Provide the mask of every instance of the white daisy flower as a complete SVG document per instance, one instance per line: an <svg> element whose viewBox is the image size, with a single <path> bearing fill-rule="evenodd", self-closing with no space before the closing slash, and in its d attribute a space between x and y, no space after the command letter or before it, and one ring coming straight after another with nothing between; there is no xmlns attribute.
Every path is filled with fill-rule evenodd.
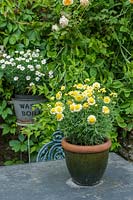
<svg viewBox="0 0 133 200"><path fill-rule="evenodd" d="M41 67L42 66L38 64L37 66L36 64L36 69L40 69Z"/></svg>
<svg viewBox="0 0 133 200"><path fill-rule="evenodd" d="M30 76L26 76L26 80L30 80L32 78Z"/></svg>
<svg viewBox="0 0 133 200"><path fill-rule="evenodd" d="M17 81L19 79L16 75L14 78L14 81Z"/></svg>
<svg viewBox="0 0 133 200"><path fill-rule="evenodd" d="M30 86L34 86L35 85L32 81L29 85Z"/></svg>
<svg viewBox="0 0 133 200"><path fill-rule="evenodd" d="M34 79L38 82L40 79L41 78L37 77Z"/></svg>
<svg viewBox="0 0 133 200"><path fill-rule="evenodd" d="M1 67L3 69L7 66L4 64L2 64Z"/></svg>
<svg viewBox="0 0 133 200"><path fill-rule="evenodd" d="M46 64L46 59L44 59L40 62L43 64Z"/></svg>

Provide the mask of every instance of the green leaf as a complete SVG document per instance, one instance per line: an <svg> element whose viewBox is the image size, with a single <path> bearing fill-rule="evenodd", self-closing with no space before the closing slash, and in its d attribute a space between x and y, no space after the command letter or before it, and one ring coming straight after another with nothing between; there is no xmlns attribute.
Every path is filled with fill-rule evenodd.
<svg viewBox="0 0 133 200"><path fill-rule="evenodd" d="M90 67L90 76L92 77L96 77L97 73L97 69L92 67L91 69Z"/></svg>
<svg viewBox="0 0 133 200"><path fill-rule="evenodd" d="M11 145L12 151L13 149L16 153L17 152L21 150L21 145L19 141L17 140L11 140L9 143L10 147Z"/></svg>
<svg viewBox="0 0 133 200"><path fill-rule="evenodd" d="M15 35L12 35L9 39L9 43L12 45L14 45L15 44L17 40Z"/></svg>

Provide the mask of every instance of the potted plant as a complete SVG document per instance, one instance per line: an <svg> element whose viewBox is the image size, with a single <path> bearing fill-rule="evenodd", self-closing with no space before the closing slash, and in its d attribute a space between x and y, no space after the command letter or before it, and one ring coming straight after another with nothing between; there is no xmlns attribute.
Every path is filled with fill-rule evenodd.
<svg viewBox="0 0 133 200"><path fill-rule="evenodd" d="M50 80L48 79L53 77L53 72L49 70L48 69L46 62L46 60L41 53L39 49L34 49L36 50L15 51L13 55L9 55L5 53L4 52L1 56L0 63L0 71L4 73L4 77L6 81L11 87L15 94L13 99L12 99L14 106L18 122L25 123L30 123L33 121L33 117L40 112L39 111L38 109L31 110L33 105L44 101L44 100L45 99L40 96L36 95L32 96L32 90L36 88L37 86L42 85L48 85L49 81Z"/></svg>
<svg viewBox="0 0 133 200"><path fill-rule="evenodd" d="M65 137L62 141L62 146L65 152L66 162L69 171L74 182L81 185L94 185L98 183L103 175L107 164L108 159L109 149L111 146L110 134L112 130L113 126L113 119L115 112L114 108L115 104L114 98L118 95L109 91L103 87L101 87L100 83L96 82L92 84L87 84L87 82L82 84L83 83L74 84L69 90L63 86L61 88L54 97L51 98L53 101L47 105L47 110L49 110L51 120L56 120L58 124L58 128L63 132Z"/></svg>

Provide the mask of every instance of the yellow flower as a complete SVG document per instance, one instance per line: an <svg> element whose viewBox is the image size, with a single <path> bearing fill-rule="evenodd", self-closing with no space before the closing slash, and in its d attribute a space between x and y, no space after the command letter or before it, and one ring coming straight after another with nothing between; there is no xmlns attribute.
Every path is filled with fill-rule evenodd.
<svg viewBox="0 0 133 200"><path fill-rule="evenodd" d="M80 104L75 104L75 110L73 111L78 112L81 110L82 110L82 105Z"/></svg>
<svg viewBox="0 0 133 200"><path fill-rule="evenodd" d="M61 86L61 91L65 90L65 86Z"/></svg>
<svg viewBox="0 0 133 200"><path fill-rule="evenodd" d="M56 112L55 113L55 108L51 108L50 112L51 114L55 114Z"/></svg>
<svg viewBox="0 0 133 200"><path fill-rule="evenodd" d="M129 0L130 3L133 4L133 0Z"/></svg>
<svg viewBox="0 0 133 200"><path fill-rule="evenodd" d="M89 124L94 124L96 121L96 117L93 115L89 115L91 116L88 116L87 120Z"/></svg>
<svg viewBox="0 0 133 200"><path fill-rule="evenodd" d="M63 111L63 107L61 106L56 106L55 109L55 113L62 113Z"/></svg>
<svg viewBox="0 0 133 200"><path fill-rule="evenodd" d="M87 101L88 101L89 105L94 105L96 103L94 98L93 97L89 97Z"/></svg>
<svg viewBox="0 0 133 200"><path fill-rule="evenodd" d="M63 0L63 5L68 6L72 4L73 4L73 0Z"/></svg>
<svg viewBox="0 0 133 200"><path fill-rule="evenodd" d="M61 102L59 101L55 103L55 106L62 106L63 108L64 104Z"/></svg>
<svg viewBox="0 0 133 200"><path fill-rule="evenodd" d="M109 108L107 106L103 106L102 108L102 112L105 114L109 114L110 112Z"/></svg>
<svg viewBox="0 0 133 200"><path fill-rule="evenodd" d="M105 96L103 100L105 102L103 103L109 104L111 100L109 96Z"/></svg>
<svg viewBox="0 0 133 200"><path fill-rule="evenodd" d="M89 107L89 105L86 101L83 105L84 110L85 109Z"/></svg>
<svg viewBox="0 0 133 200"><path fill-rule="evenodd" d="M74 97L76 101L82 101L84 99L83 95L79 95L81 94L77 95Z"/></svg>
<svg viewBox="0 0 133 200"><path fill-rule="evenodd" d="M70 105L70 111L73 112L75 111L75 103L71 104Z"/></svg>
<svg viewBox="0 0 133 200"><path fill-rule="evenodd" d="M65 116L61 113L57 113L56 117L57 121L62 121L64 117Z"/></svg>
<svg viewBox="0 0 133 200"><path fill-rule="evenodd" d="M94 83L93 83L92 87L97 90L100 89L100 83L96 82Z"/></svg>
<svg viewBox="0 0 133 200"><path fill-rule="evenodd" d="M56 95L56 99L59 100L62 98L62 93L59 91Z"/></svg>

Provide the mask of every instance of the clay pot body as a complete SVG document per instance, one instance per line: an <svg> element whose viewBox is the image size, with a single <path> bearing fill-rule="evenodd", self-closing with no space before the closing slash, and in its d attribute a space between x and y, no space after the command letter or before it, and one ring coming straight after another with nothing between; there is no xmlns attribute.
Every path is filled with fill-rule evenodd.
<svg viewBox="0 0 133 200"><path fill-rule="evenodd" d="M109 152L109 149L111 145L111 141L109 140L108 140L103 144L91 146L86 146L74 145L69 143L65 137L62 141L62 146L65 152L65 154L66 164L69 172L72 178L73 182L80 185L87 185L89 186L94 185L99 183L105 171L107 165Z"/></svg>

